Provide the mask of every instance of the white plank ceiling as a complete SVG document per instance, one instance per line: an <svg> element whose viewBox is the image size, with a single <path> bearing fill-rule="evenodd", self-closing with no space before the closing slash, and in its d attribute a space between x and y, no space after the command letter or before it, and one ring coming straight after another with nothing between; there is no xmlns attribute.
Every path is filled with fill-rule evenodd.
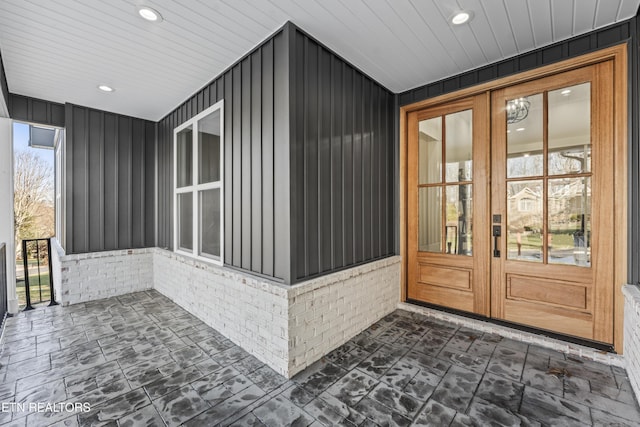
<svg viewBox="0 0 640 427"><path fill-rule="evenodd" d="M637 12L640 0L179 0L0 0L0 48L11 92L63 103L68 102L153 120L160 119L285 23L290 20L392 91L400 92L559 41L633 17ZM145 4L158 10L165 19L159 23L147 23L136 14L136 4ZM469 24L454 27L448 22L452 14L460 9L471 10L474 16ZM109 94L96 90L99 84L110 84L117 90Z"/></svg>

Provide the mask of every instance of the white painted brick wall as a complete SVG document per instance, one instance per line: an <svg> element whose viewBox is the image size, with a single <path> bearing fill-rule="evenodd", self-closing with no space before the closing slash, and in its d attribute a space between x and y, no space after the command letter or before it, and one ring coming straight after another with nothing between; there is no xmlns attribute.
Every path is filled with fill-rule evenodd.
<svg viewBox="0 0 640 427"><path fill-rule="evenodd" d="M391 257L311 280L289 288L289 374L294 375L370 326L381 318L395 310L400 298L400 257Z"/></svg>
<svg viewBox="0 0 640 427"><path fill-rule="evenodd" d="M155 289L172 300L283 375L288 375L288 331L287 326L288 310L287 287L280 284L251 276L226 268L198 261L161 249L156 249L154 263Z"/></svg>
<svg viewBox="0 0 640 427"><path fill-rule="evenodd" d="M622 288L625 297L624 314L624 351L623 351L627 372L633 389L639 402L640 400L640 287L633 285L627 285Z"/></svg>
<svg viewBox="0 0 640 427"><path fill-rule="evenodd" d="M63 305L75 304L149 289L153 288L153 249L135 249L66 255L56 242L52 262L55 277L57 271L59 279L54 279L54 288L56 292L56 299Z"/></svg>

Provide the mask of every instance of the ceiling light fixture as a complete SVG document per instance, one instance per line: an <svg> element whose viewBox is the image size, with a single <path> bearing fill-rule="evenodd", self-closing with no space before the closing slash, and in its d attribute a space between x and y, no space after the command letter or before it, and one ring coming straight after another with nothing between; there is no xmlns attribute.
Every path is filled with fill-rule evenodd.
<svg viewBox="0 0 640 427"><path fill-rule="evenodd" d="M98 86L98 90L99 89L104 92L113 92L116 90L112 87L107 85L102 84Z"/></svg>
<svg viewBox="0 0 640 427"><path fill-rule="evenodd" d="M151 22L161 22L163 19L160 13L156 10L147 6L139 6L137 9L139 15L144 19Z"/></svg>
<svg viewBox="0 0 640 427"><path fill-rule="evenodd" d="M471 19L473 15L472 12L468 11L458 11L460 12L456 12L450 19L450 22L454 25L461 25L466 23Z"/></svg>
<svg viewBox="0 0 640 427"><path fill-rule="evenodd" d="M566 89L562 91L561 90L561 95L567 96L568 95L572 92L571 91L570 89Z"/></svg>
<svg viewBox="0 0 640 427"><path fill-rule="evenodd" d="M520 132L525 130L525 128L517 128L516 131L519 132Z"/></svg>
<svg viewBox="0 0 640 427"><path fill-rule="evenodd" d="M513 124L519 122L527 118L529 113L530 103L527 98L521 97L521 98L510 100L508 101L506 106L507 116L507 124Z"/></svg>

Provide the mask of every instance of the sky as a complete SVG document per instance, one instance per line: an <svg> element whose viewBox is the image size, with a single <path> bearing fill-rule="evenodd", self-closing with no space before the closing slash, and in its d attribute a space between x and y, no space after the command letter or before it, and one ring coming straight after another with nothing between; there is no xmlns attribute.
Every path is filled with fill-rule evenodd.
<svg viewBox="0 0 640 427"><path fill-rule="evenodd" d="M40 157L51 166L52 172L54 168L54 151L52 150L36 148L32 148L28 146L29 136L29 125L27 124L14 122L13 127L13 132L14 152L29 150L32 150Z"/></svg>

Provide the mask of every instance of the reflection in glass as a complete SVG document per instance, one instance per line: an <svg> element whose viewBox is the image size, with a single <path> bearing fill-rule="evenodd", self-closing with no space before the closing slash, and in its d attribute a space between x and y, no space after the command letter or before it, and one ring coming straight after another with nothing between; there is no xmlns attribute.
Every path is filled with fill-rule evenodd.
<svg viewBox="0 0 640 427"><path fill-rule="evenodd" d="M508 101L507 107L523 109L522 113L509 116L507 113L507 178L542 176L543 170L543 94L537 94L526 97ZM519 101L526 99L526 103Z"/></svg>
<svg viewBox="0 0 640 427"><path fill-rule="evenodd" d="M177 187L179 188L192 185L193 165L193 144L192 140L193 134L191 125L189 127L182 130L177 134L177 144L176 148L177 152Z"/></svg>
<svg viewBox="0 0 640 427"><path fill-rule="evenodd" d="M591 239L591 179L586 177L577 178L551 179L548 183L548 212L549 242L548 262L554 264L564 264L590 267Z"/></svg>
<svg viewBox="0 0 640 427"><path fill-rule="evenodd" d="M200 221L199 228L201 237L200 242L199 255L216 258L220 258L220 247L221 243L220 234L220 189L216 188L211 190L199 191L200 198L199 202L200 216L199 214Z"/></svg>
<svg viewBox="0 0 640 427"><path fill-rule="evenodd" d="M437 117L431 119L420 121L419 126L419 184L439 183L442 182L442 117Z"/></svg>
<svg viewBox="0 0 640 427"><path fill-rule="evenodd" d="M531 180L529 181L516 181L507 183L507 255L508 259L520 260L534 262L542 262L543 216L543 180Z"/></svg>
<svg viewBox="0 0 640 427"><path fill-rule="evenodd" d="M220 120L220 110L217 110L198 121L198 160L199 184L220 181L220 129L221 125Z"/></svg>
<svg viewBox="0 0 640 427"><path fill-rule="evenodd" d="M555 90L548 93L548 173L552 175L589 172L591 168L591 103L590 82Z"/></svg>
<svg viewBox="0 0 640 427"><path fill-rule="evenodd" d="M178 212L178 248L181 249L191 251L193 250L193 193L188 193L177 194Z"/></svg>
<svg viewBox="0 0 640 427"><path fill-rule="evenodd" d="M451 182L468 181L472 180L472 110L467 110L451 114L445 116L445 122L446 136L445 140L446 152L446 182Z"/></svg>
<svg viewBox="0 0 640 427"><path fill-rule="evenodd" d="M419 189L419 198L418 202L419 206L418 233L418 250L425 252L442 252L442 203L441 199L442 187L423 187Z"/></svg>
<svg viewBox="0 0 640 427"><path fill-rule="evenodd" d="M472 234L471 230L472 220L472 185L455 185L446 187L446 246L445 250L447 254L472 255Z"/></svg>

